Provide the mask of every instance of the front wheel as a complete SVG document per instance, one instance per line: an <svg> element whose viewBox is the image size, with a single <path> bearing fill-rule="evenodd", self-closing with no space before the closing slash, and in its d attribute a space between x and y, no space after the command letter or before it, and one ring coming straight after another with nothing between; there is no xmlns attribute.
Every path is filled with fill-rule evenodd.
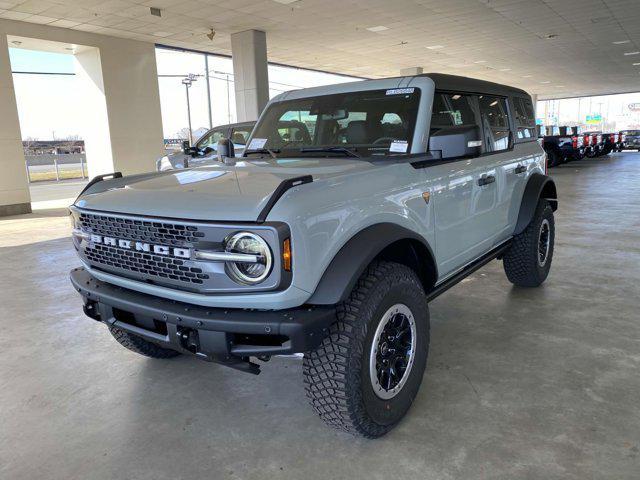
<svg viewBox="0 0 640 480"><path fill-rule="evenodd" d="M390 262L375 262L364 272L348 299L337 308L337 321L331 326L329 334L317 349L305 355L303 366L305 388L312 407L325 423L337 429L370 438L382 436L394 427L404 416L410 407L419 389L426 365L429 343L429 317L426 297L420 281L415 272L403 265Z"/></svg>
<svg viewBox="0 0 640 480"><path fill-rule="evenodd" d="M527 287L536 287L542 284L547 278L551 265L553 255L555 230L553 211L547 200L540 199L537 206L533 219L524 231L513 238L512 243L503 258L503 264L506 275L510 282L518 286Z"/></svg>
<svg viewBox="0 0 640 480"><path fill-rule="evenodd" d="M146 340L141 337L116 327L109 327L109 330L113 337L124 347L134 352L147 357L159 359L166 359L178 356L180 353L173 350L163 348Z"/></svg>

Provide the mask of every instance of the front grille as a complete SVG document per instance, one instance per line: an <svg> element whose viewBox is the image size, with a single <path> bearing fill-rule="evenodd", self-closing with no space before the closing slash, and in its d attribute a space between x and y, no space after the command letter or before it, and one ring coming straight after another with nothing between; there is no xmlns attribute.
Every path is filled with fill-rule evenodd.
<svg viewBox="0 0 640 480"><path fill-rule="evenodd" d="M86 232L113 237L142 241L150 243L177 247L181 247L188 243L195 244L206 235L195 226L155 221L97 215L82 213L79 216L79 227Z"/></svg>
<svg viewBox="0 0 640 480"><path fill-rule="evenodd" d="M88 260L99 265L127 270L141 274L193 284L203 284L203 280L209 280L209 275L203 273L202 269L185 265L185 261L178 259L122 249L100 244L85 248L85 254Z"/></svg>
<svg viewBox="0 0 640 480"><path fill-rule="evenodd" d="M259 234L266 240L277 259L280 245L279 234L275 227L268 225L260 226L229 223L208 222L196 220L181 220L88 211L73 206L71 210L76 228L89 235L74 236L74 244L81 259L91 268L117 276L165 287L204 294L210 294L243 291L258 291L275 289L280 283L279 269L274 268L268 280L257 286L240 286L226 272L226 266L223 262L207 261L195 258L193 252L197 250L223 251L225 239L239 231L250 230L259 230Z"/></svg>

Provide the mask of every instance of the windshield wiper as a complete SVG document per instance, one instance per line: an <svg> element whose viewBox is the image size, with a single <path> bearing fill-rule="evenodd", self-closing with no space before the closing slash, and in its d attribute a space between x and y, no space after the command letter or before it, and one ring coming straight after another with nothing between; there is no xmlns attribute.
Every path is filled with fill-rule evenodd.
<svg viewBox="0 0 640 480"><path fill-rule="evenodd" d="M244 155L245 156L249 154L257 153L260 154L269 154L273 159L277 158L276 153L280 153L282 151L279 149L274 149L262 148L260 149L253 149L249 151L245 150Z"/></svg>
<svg viewBox="0 0 640 480"><path fill-rule="evenodd" d="M348 156L359 158L361 157L360 155L351 149L343 147L315 147L313 148L301 148L300 151L302 153L325 152L332 153L342 153Z"/></svg>

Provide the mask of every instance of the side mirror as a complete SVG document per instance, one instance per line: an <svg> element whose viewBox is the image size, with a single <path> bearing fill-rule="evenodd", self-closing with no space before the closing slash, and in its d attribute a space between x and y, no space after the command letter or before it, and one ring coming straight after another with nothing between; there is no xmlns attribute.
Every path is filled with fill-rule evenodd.
<svg viewBox="0 0 640 480"><path fill-rule="evenodd" d="M218 141L217 146L217 153L219 161L225 162L227 158L233 159L235 156L234 144L229 138L223 138Z"/></svg>
<svg viewBox="0 0 640 480"><path fill-rule="evenodd" d="M429 142L429 151L440 151L442 159L458 158L463 157L476 157L480 155L483 142L479 127L475 126L464 126L448 127L437 129L432 129Z"/></svg>

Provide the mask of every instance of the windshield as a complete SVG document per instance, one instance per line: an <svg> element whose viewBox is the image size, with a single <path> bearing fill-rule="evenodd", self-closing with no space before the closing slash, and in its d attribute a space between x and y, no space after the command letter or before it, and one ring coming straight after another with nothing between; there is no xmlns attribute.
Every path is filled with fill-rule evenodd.
<svg viewBox="0 0 640 480"><path fill-rule="evenodd" d="M409 154L417 115L420 92L416 87L400 89L352 92L278 102L271 105L255 128L247 152L269 149L281 156L319 155L324 156L342 154L348 149L361 156L399 154Z"/></svg>
<svg viewBox="0 0 640 480"><path fill-rule="evenodd" d="M620 133L631 136L640 136L640 130L627 130Z"/></svg>

